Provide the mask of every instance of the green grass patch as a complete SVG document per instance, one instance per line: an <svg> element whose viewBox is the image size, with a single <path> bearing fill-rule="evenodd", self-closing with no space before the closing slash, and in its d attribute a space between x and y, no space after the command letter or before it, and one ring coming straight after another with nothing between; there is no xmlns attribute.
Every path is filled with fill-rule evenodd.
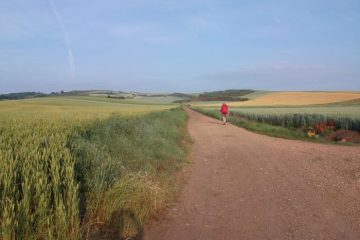
<svg viewBox="0 0 360 240"><path fill-rule="evenodd" d="M107 119L97 121L88 129L73 139L71 148L77 159L76 169L77 177L81 187L80 193L83 205L81 211L86 228L83 232L84 237L104 235L108 237L113 234L123 237L135 236L146 221L164 208L172 197L175 189L174 173L183 165L186 154L186 145L184 141L186 134L185 126L187 119L185 111L178 109L148 114L144 116L126 117L114 115Z"/></svg>

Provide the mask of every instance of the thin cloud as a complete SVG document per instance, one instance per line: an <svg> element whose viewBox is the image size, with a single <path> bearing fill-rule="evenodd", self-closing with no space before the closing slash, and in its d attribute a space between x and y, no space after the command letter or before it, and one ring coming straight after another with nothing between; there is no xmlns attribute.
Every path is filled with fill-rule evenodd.
<svg viewBox="0 0 360 240"><path fill-rule="evenodd" d="M63 23L61 16L57 10L57 9L53 1L52 0L48 0L48 2L51 8L53 14L63 34L64 41L67 49L67 60L69 65L70 73L72 78L75 79L76 74L76 70L74 56L71 45L71 42L67 31Z"/></svg>

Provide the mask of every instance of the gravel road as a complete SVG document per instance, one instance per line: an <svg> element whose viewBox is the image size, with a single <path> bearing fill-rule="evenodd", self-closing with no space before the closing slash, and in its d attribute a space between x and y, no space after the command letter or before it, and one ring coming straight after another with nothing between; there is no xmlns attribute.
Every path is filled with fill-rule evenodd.
<svg viewBox="0 0 360 240"><path fill-rule="evenodd" d="M143 239L148 240L177 240L276 239L360 239L360 147L339 146L282 139L256 134L230 124L224 126L218 121L191 110L187 109L189 117L188 129L194 142L190 156L191 164L187 167L185 175L186 181L177 203L170 207L164 221L145 227Z"/></svg>

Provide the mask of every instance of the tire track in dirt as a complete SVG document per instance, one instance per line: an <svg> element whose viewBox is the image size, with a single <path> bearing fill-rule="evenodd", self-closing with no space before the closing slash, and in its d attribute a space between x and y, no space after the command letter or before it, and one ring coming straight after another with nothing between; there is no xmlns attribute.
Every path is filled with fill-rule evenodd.
<svg viewBox="0 0 360 240"><path fill-rule="evenodd" d="M166 219L145 228L144 240L177 239L181 240L226 239L360 239L360 147L338 146L274 138L253 133L229 124L224 126L218 121L191 110L187 109L189 117L188 129L194 142L190 156L192 163L187 169L186 182L177 203L169 209Z"/></svg>

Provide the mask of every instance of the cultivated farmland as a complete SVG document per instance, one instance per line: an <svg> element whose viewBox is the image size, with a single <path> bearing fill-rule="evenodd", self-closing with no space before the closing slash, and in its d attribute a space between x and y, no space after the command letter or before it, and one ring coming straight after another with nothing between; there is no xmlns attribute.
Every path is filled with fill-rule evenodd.
<svg viewBox="0 0 360 240"><path fill-rule="evenodd" d="M108 115L115 112L128 115L129 114L134 114L169 109L177 106L176 105L168 104L167 105L161 104L150 104L146 102L141 104L139 103L123 100L100 97L90 97L82 96L78 97L73 96L69 97L57 97L37 98L13 101L0 101L0 114L5 114L30 113L48 113L63 114L76 113L76 115Z"/></svg>
<svg viewBox="0 0 360 240"><path fill-rule="evenodd" d="M293 106L298 105L323 104L330 103L347 101L356 99L360 99L360 93L356 92L280 92L271 94L268 95L260 96L246 103L246 105L262 106L271 105L271 106L278 105L289 105Z"/></svg>
<svg viewBox="0 0 360 240"><path fill-rule="evenodd" d="M146 220L164 207L174 192L173 174L182 164L186 151L184 143L186 116L184 112L173 105L149 105L125 104L113 99L70 97L58 97L0 102L0 239L77 239L127 237L136 235Z"/></svg>
<svg viewBox="0 0 360 240"><path fill-rule="evenodd" d="M246 101L236 102L229 102L230 107L261 106L301 106L319 104L326 104L333 103L350 101L360 99L360 92L256 92L248 95L250 100ZM202 102L198 103L192 104L195 106L209 107L214 106L218 103L206 102ZM242 97L247 97L247 94Z"/></svg>

